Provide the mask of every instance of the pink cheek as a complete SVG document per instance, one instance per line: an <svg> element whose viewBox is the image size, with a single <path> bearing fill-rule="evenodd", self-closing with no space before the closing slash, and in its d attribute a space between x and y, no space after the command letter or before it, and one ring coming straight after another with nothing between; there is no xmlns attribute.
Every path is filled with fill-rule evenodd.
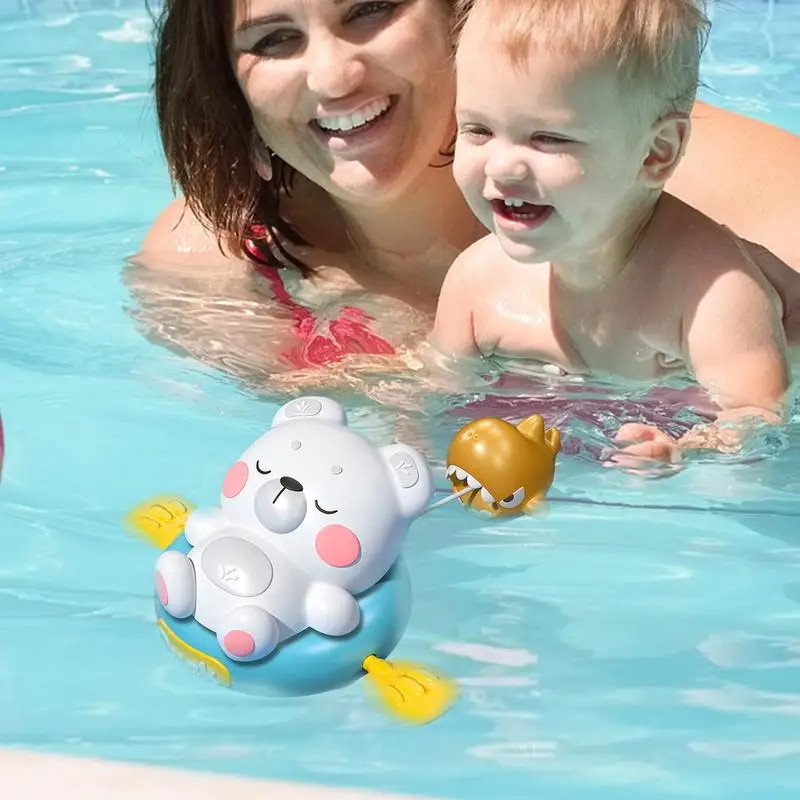
<svg viewBox="0 0 800 800"><path fill-rule="evenodd" d="M351 566L357 562L361 553L361 547L358 538L349 528L339 525L331 525L323 528L318 532L315 542L316 550L319 556L324 562L332 567L343 568Z"/></svg>
<svg viewBox="0 0 800 800"><path fill-rule="evenodd" d="M234 464L228 471L223 481L222 488L222 492L225 497L229 499L235 498L244 488L248 480L249 472L247 465L243 462L239 461Z"/></svg>

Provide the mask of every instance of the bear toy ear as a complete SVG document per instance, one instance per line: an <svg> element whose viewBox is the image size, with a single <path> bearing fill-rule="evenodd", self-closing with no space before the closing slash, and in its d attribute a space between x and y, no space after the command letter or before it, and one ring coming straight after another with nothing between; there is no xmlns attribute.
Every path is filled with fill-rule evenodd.
<svg viewBox="0 0 800 800"><path fill-rule="evenodd" d="M431 472L422 454L413 447L399 443L381 447L379 453L386 464L399 504L402 516L408 519L413 519L423 512L430 503L433 493L433 480Z"/></svg>
<svg viewBox="0 0 800 800"><path fill-rule="evenodd" d="M344 408L337 402L327 397L315 396L302 396L286 403L278 411L274 417L272 423L273 428L286 422L304 419L314 419L344 426L348 425Z"/></svg>

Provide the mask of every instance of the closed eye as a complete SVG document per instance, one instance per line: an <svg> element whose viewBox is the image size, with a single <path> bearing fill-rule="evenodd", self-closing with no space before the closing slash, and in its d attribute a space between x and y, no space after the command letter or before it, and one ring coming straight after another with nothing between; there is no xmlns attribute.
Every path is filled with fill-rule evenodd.
<svg viewBox="0 0 800 800"><path fill-rule="evenodd" d="M337 509L332 510L328 510L322 507L316 499L315 502L315 508L322 513L327 515L331 515L337 513Z"/></svg>
<svg viewBox="0 0 800 800"><path fill-rule="evenodd" d="M256 471L263 475L267 475L271 473L271 470L265 467L261 467L260 461L257 460L256 465Z"/></svg>
<svg viewBox="0 0 800 800"><path fill-rule="evenodd" d="M546 147L563 147L568 145L575 144L574 140L556 134L538 133L531 138L534 145L540 145Z"/></svg>
<svg viewBox="0 0 800 800"><path fill-rule="evenodd" d="M460 136L473 141L483 141L491 137L492 132L484 126L476 124L465 123L459 126L458 133Z"/></svg>

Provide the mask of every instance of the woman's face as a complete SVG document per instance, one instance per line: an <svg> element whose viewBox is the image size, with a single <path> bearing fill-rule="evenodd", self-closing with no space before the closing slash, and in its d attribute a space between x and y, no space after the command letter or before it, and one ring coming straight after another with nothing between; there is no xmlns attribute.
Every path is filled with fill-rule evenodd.
<svg viewBox="0 0 800 800"><path fill-rule="evenodd" d="M449 32L448 5L442 0L236 0L231 45L233 68L251 110L258 134L276 155L334 196L353 202L390 199L406 191L436 157L452 133L454 88Z"/></svg>

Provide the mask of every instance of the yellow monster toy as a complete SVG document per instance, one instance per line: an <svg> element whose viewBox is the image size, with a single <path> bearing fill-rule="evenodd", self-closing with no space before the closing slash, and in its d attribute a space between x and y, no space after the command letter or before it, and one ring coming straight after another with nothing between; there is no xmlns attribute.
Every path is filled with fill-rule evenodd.
<svg viewBox="0 0 800 800"><path fill-rule="evenodd" d="M543 418L538 415L532 415L515 426L505 420L489 417L474 420L460 429L452 439L447 455L447 476L462 503L475 510L487 512L494 516L505 516L531 512L537 503L543 500L554 479L556 457L560 450L560 434L557 428L545 429Z"/></svg>

